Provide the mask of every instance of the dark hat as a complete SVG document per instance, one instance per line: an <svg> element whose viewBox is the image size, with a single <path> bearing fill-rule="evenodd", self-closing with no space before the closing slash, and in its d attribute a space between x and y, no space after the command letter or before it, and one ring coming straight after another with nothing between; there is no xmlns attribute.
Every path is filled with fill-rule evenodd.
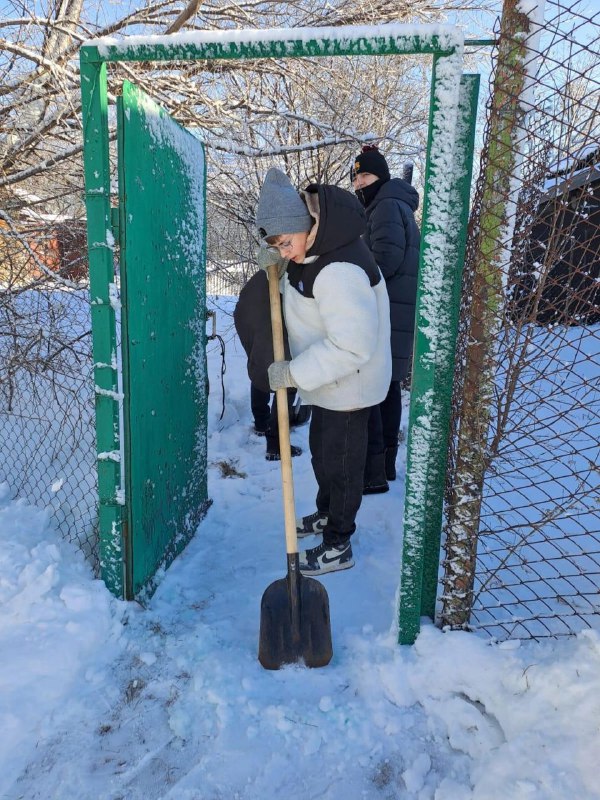
<svg viewBox="0 0 600 800"><path fill-rule="evenodd" d="M375 175L384 182L390 180L390 172L386 161L384 157L378 149L376 145L364 145L360 154L357 156L351 169L351 180L353 181L358 173L369 173Z"/></svg>
<svg viewBox="0 0 600 800"><path fill-rule="evenodd" d="M264 238L285 234L289 234L310 231L313 221L305 204L287 176L277 168L271 168L267 173L260 194L256 217L256 224Z"/></svg>

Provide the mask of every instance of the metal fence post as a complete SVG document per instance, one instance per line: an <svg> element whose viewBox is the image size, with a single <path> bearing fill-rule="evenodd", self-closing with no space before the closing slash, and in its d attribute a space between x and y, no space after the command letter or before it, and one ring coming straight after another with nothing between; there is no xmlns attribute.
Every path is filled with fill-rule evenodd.
<svg viewBox="0 0 600 800"><path fill-rule="evenodd" d="M420 262L409 430L408 438L403 550L399 610L399 643L412 644L418 633L421 612L425 533L427 525L427 509L430 498L429 472L435 452L440 446L432 426L435 398L435 381L438 352L451 335L447 318L449 298L444 296L444 274L449 268L450 230L461 225L460 206L455 202L454 183L455 156L462 58L462 48L450 56L434 57L432 76L429 129ZM439 504L443 498L443 483Z"/></svg>
<svg viewBox="0 0 600 800"><path fill-rule="evenodd" d="M124 597L123 552L123 507L118 501L117 494L121 481L116 325L111 288L114 284L114 242L111 227L109 143L108 132L108 109L106 64L94 59L94 48L82 48L81 53L81 84L84 148L85 195L86 201L95 392L99 512L99 536L101 575L110 591L117 596Z"/></svg>
<svg viewBox="0 0 600 800"><path fill-rule="evenodd" d="M432 435L437 443L432 450L428 474L427 506L426 512L421 610L421 615L434 619L437 595L444 491L448 457L448 444L452 398L452 389L459 316L462 277L469 212L476 116L480 79L480 75L464 75L461 80L453 172L455 179L451 201L455 223L449 227L448 251L443 276L443 293L446 303L443 312L445 316L444 324L448 330L448 335L440 338L436 359L434 398L432 412Z"/></svg>

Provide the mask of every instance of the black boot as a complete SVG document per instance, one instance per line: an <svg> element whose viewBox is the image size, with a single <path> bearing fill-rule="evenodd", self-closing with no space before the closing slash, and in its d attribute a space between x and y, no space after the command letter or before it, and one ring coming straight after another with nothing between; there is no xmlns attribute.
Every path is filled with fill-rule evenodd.
<svg viewBox="0 0 600 800"><path fill-rule="evenodd" d="M389 447L385 449L385 474L388 481L392 481L396 480L396 467L395 465L398 448L397 446L393 447Z"/></svg>
<svg viewBox="0 0 600 800"><path fill-rule="evenodd" d="M385 472L384 453L367 456L364 475L363 495L381 493L389 491L389 486L386 479Z"/></svg>
<svg viewBox="0 0 600 800"><path fill-rule="evenodd" d="M279 446L275 449L268 449L265 456L266 460L271 461L277 461L281 460L281 456ZM291 456L296 457L302 455L302 449L299 447L290 444Z"/></svg>
<svg viewBox="0 0 600 800"><path fill-rule="evenodd" d="M265 458L269 461L276 461L280 460L280 444L278 435L274 436L269 430L266 436L266 453ZM302 448L290 444L292 458L302 455Z"/></svg>

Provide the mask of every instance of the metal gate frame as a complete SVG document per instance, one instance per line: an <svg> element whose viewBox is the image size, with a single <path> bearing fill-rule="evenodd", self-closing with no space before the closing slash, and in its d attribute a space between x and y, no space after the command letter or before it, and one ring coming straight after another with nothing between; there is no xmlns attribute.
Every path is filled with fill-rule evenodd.
<svg viewBox="0 0 600 800"><path fill-rule="evenodd" d="M102 576L111 590L118 593L119 580L113 566L123 554L123 508L117 495L119 464L102 456L120 450L117 370L111 365L116 346L114 316L110 293L113 280L113 249L107 235L111 220L107 72L109 62L308 57L347 55L430 54L433 59L417 306L417 316L408 440L402 571L398 615L400 643L413 643L418 633L421 614L433 616L436 594L451 395L462 263L464 255L474 143L474 125L479 87L479 75L462 75L464 36L458 28L448 25L387 25L208 32L162 36L100 39L86 43L80 50L84 145L84 158L97 411L100 541ZM484 40L467 42L472 45L494 44Z"/></svg>

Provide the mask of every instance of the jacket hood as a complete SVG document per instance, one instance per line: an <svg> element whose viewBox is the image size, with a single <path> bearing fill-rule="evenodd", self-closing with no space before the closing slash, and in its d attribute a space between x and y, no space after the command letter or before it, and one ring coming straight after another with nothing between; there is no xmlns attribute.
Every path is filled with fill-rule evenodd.
<svg viewBox="0 0 600 800"><path fill-rule="evenodd" d="M417 209L419 204L419 196L417 190L410 184L406 181L400 178L393 178L383 184L373 200L367 207L367 211L372 211L379 201L385 199L394 199L402 201L410 207L414 213Z"/></svg>
<svg viewBox="0 0 600 800"><path fill-rule="evenodd" d="M316 230L311 231L307 256L324 255L338 248L345 246L358 239L366 230L366 213L357 198L349 192L339 187L328 185L311 184L303 192L311 216L317 220Z"/></svg>

